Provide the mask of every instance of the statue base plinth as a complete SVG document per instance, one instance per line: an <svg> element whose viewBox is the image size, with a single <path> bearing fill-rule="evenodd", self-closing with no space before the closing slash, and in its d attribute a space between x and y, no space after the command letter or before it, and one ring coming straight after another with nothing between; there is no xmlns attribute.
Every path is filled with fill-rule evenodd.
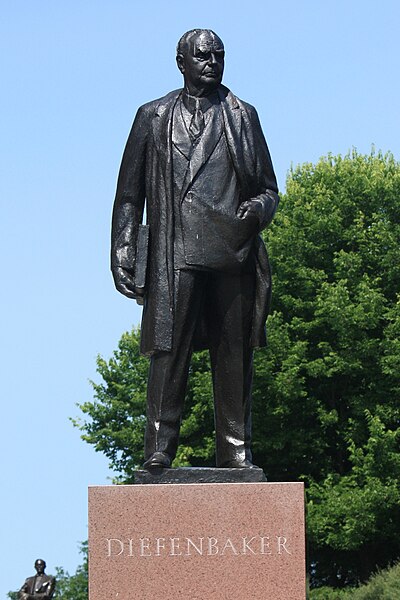
<svg viewBox="0 0 400 600"><path fill-rule="evenodd" d="M203 483L253 483L266 482L267 479L262 469L258 467L250 468L225 468L203 467L182 467L175 468L144 470L139 470L134 473L134 480L135 484L180 484Z"/></svg>
<svg viewBox="0 0 400 600"><path fill-rule="evenodd" d="M269 483L265 482L229 483L177 483L160 485L149 483L146 471L146 484L95 486L89 488L89 600L109 600L114 597L123 600L185 599L190 600L221 600L227 598L238 600L306 600L304 493L303 483ZM227 469L193 469L208 478L209 471L225 472L222 477L237 476L236 470L254 476L252 469L234 469L234 475ZM193 477L195 473L188 473L188 469L168 469L161 476L185 477Z"/></svg>

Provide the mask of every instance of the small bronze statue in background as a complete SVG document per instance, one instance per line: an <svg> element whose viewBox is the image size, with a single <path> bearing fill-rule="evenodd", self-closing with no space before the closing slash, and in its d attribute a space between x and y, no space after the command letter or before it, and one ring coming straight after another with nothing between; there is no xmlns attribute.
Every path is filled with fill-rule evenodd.
<svg viewBox="0 0 400 600"><path fill-rule="evenodd" d="M27 578L25 582L19 591L19 600L50 600L54 596L56 581L54 577L50 575L46 575L45 572L46 565L45 561L41 559L37 559L35 562L35 567L37 574L34 576Z"/></svg>
<svg viewBox="0 0 400 600"><path fill-rule="evenodd" d="M195 29L184 34L178 43L176 59L184 80L184 87L139 108L123 155L113 213L111 265L116 287L120 292L144 305L141 333L141 352L151 357L147 394L147 425L145 439L145 469L170 467L176 454L185 393L192 350L209 348L212 368L216 435L216 466L226 468L252 468L251 439L251 394L254 347L265 345L265 323L270 303L271 279L268 258L260 233L271 222L279 201L277 184L269 152L255 108L238 98L222 84L225 51L222 40L211 30ZM145 204L148 226L142 225Z"/></svg>

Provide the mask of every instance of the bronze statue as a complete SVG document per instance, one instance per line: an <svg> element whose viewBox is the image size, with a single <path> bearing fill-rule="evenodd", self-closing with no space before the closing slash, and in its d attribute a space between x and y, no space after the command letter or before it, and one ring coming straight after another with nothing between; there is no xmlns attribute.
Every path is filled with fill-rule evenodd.
<svg viewBox="0 0 400 600"><path fill-rule="evenodd" d="M36 571L36 575L26 579L25 582L19 591L19 596L20 600L50 600L54 596L56 581L54 577L50 575L46 575L45 572L46 565L45 561L41 559L37 559L34 564Z"/></svg>
<svg viewBox="0 0 400 600"><path fill-rule="evenodd" d="M260 233L272 220L279 201L277 184L268 150L255 108L239 99L221 83L224 67L224 47L220 38L211 30L195 29L184 34L178 43L176 61L184 79L184 87L139 108L127 142L120 170L113 213L111 265L116 287L123 294L144 304L141 333L141 352L151 357L147 394L147 419L144 469L169 467L175 457L191 354L194 349L209 348L211 361L214 396L216 436L216 463L218 467L251 468L251 396L253 347L265 345L265 323L269 308L271 285L269 262ZM148 226L141 225L145 204Z"/></svg>

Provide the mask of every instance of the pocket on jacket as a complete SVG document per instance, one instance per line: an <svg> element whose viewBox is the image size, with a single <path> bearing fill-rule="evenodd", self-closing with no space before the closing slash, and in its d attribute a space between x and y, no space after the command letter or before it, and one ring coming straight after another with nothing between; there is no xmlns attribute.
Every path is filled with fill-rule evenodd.
<svg viewBox="0 0 400 600"><path fill-rule="evenodd" d="M219 211L196 198L184 199L181 206L181 219L183 235L185 259L187 264L220 270L239 270L248 257L254 241L254 237L258 232L257 223L252 219L241 219L234 214L230 215Z"/></svg>

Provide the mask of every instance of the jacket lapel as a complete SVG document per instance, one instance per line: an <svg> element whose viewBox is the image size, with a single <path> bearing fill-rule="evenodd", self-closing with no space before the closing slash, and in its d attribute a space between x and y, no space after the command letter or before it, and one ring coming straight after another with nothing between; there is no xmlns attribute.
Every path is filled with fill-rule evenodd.
<svg viewBox="0 0 400 600"><path fill-rule="evenodd" d="M242 132L242 112L236 98L228 89L222 86L219 90L220 101L222 110L224 128L227 142L231 158L237 175L243 189L246 189L245 183L243 179L243 166L245 163L245 157L243 153L244 148Z"/></svg>
<svg viewBox="0 0 400 600"><path fill-rule="evenodd" d="M173 113L172 138L172 143L185 158L189 163L190 159L192 150L192 143L188 132L182 116L177 102L176 108Z"/></svg>

